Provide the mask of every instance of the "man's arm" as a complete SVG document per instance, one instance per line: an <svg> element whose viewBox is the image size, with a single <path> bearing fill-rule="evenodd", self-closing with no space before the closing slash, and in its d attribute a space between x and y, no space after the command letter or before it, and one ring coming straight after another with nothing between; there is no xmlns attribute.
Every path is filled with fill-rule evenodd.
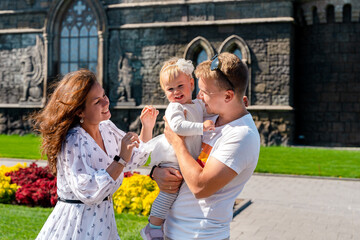
<svg viewBox="0 0 360 240"><path fill-rule="evenodd" d="M183 177L189 187L189 188L196 198L204 198L208 197L212 195L223 187L233 179L237 174L236 172L224 164L212 157L209 158L204 168L201 167L190 154L187 149L184 140L184 138L179 136L172 131L165 118L165 128L164 132L166 137L168 141L173 147L178 160Z"/></svg>

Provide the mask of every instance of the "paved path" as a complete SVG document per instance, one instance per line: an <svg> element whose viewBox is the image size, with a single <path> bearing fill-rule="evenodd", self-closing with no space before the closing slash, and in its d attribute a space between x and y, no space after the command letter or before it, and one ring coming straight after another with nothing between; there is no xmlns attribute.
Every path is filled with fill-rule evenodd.
<svg viewBox="0 0 360 240"><path fill-rule="evenodd" d="M321 178L309 178L282 176L280 175L270 176L255 174L251 178L238 198L249 199L253 202L232 220L231 227L231 240L345 240L360 240L360 181L337 180ZM0 165L12 166L19 162L28 162L29 165L31 160L0 159ZM46 165L46 161L39 161L38 164L42 165ZM148 169L144 169L142 174L148 174Z"/></svg>
<svg viewBox="0 0 360 240"><path fill-rule="evenodd" d="M360 181L333 180L310 178L275 176L253 175L239 196L241 198L251 199L252 204L235 217L231 225L231 240L241 239L246 240L317 240L360 240Z"/></svg>

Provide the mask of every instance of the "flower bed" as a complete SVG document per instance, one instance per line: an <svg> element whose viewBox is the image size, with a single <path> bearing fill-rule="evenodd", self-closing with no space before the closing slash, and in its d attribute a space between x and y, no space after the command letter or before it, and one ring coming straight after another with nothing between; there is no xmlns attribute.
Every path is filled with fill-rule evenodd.
<svg viewBox="0 0 360 240"><path fill-rule="evenodd" d="M54 207L57 201L56 182L56 177L51 174L48 167L39 167L36 163L32 163L29 167L19 164L13 167L0 166L0 203L11 203L31 206ZM149 215L150 210L153 202L159 193L159 189L155 181L154 181L148 176L128 172L124 174L125 177L121 186L113 195L114 210L118 213L124 212L138 215L141 214L145 216Z"/></svg>
<svg viewBox="0 0 360 240"><path fill-rule="evenodd" d="M11 178L6 174L8 173L19 170L21 168L25 168L27 164L22 165L18 163L18 164L12 167L8 167L4 166L5 165L0 166L0 203L10 203L14 201L15 199L15 194L17 190L20 187L16 184L11 182Z"/></svg>
<svg viewBox="0 0 360 240"><path fill-rule="evenodd" d="M141 214L145 216L149 215L152 204L159 192L159 189L155 181L148 176L136 174L132 175L132 176L124 178L123 182L119 189L115 192L113 196L114 208L117 213L129 213L138 215Z"/></svg>
<svg viewBox="0 0 360 240"><path fill-rule="evenodd" d="M16 190L15 199L18 204L31 206L54 207L57 201L56 182L56 177L50 173L49 167L38 167L36 163L32 163L29 167L20 169L6 174L6 175L11 177L11 181L21 187Z"/></svg>

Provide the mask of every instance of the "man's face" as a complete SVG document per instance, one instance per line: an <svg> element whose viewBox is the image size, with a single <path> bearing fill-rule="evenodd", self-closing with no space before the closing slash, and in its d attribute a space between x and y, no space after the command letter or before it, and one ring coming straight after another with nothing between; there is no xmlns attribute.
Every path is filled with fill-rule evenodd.
<svg viewBox="0 0 360 240"><path fill-rule="evenodd" d="M197 96L197 98L202 100L205 104L206 109L208 114L219 114L223 103L224 103L225 95L226 91L221 89L216 85L215 80L199 78L198 83L199 88L200 90Z"/></svg>

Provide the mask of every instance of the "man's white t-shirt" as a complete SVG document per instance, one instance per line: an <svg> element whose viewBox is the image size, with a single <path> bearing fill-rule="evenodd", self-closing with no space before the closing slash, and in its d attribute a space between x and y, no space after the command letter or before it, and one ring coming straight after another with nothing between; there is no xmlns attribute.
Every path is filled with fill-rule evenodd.
<svg viewBox="0 0 360 240"><path fill-rule="evenodd" d="M186 239L199 239L216 240L228 238L230 235L230 223L232 219L234 202L251 176L257 164L260 148L260 137L251 115L248 114L223 126L217 128L213 131L204 133L203 137L202 150L197 161L200 163L205 164L209 157L214 157L210 160L220 161L233 170L238 174L234 179L221 189L208 198L200 199L196 199L185 182L182 186L178 196L166 218L165 225L165 235L170 238L175 240ZM215 123L217 116L211 118Z"/></svg>

